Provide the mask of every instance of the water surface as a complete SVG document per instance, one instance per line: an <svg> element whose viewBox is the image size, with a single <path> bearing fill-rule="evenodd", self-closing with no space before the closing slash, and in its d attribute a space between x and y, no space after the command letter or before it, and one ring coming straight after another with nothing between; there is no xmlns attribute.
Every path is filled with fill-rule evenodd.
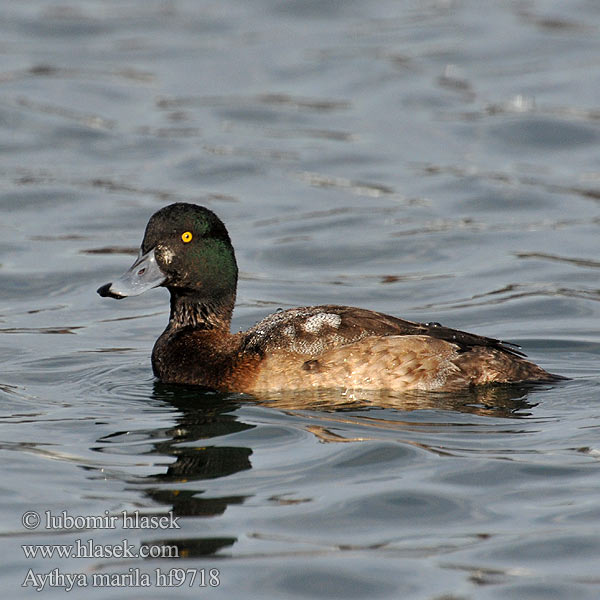
<svg viewBox="0 0 600 600"><path fill-rule="evenodd" d="M234 598L596 599L598 595L599 396L598 267L600 8L595 2L393 2L84 1L71 4L31 0L0 7L0 232L0 400L2 580L14 598L31 597L26 574L83 573L87 592L103 598L223 597ZM557 386L519 386L458 394L277 394L263 398L162 385L152 378L149 353L168 316L168 294L162 289L117 303L99 298L94 290L130 266L153 211L175 200L206 204L223 218L231 233L242 272L233 329L245 328L276 309L324 302L356 305L514 341L544 368L573 378ZM24 511L81 516L134 514L177 517L180 528L47 529L23 527ZM77 539L105 548L123 543L173 546L181 558L26 558L23 544L74 544ZM152 585L120 587L118 577L94 588L94 574L152 576ZM65 585L46 584L44 597L64 596ZM156 571L171 574L170 588L160 587Z"/></svg>

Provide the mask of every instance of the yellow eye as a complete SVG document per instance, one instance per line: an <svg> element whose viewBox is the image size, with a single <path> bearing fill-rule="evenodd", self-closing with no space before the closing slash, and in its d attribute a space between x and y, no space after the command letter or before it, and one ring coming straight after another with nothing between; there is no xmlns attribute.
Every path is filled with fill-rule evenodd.
<svg viewBox="0 0 600 600"><path fill-rule="evenodd" d="M189 231L185 231L181 236L182 241L185 243L189 243L192 239L192 233Z"/></svg>

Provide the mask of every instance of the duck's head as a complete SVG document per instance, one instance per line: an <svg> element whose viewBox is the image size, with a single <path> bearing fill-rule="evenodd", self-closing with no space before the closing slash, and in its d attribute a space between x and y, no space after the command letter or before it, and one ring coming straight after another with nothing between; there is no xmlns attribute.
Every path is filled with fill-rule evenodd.
<svg viewBox="0 0 600 600"><path fill-rule="evenodd" d="M127 272L113 282L102 286L96 291L102 296L120 299L125 297L138 295L149 289L159 286L166 286L174 297L193 297L196 302L211 304L231 303L235 296L238 272L233 248L227 231L222 221L210 210L201 206L185 203L176 203L165 207L154 214L148 222L138 258Z"/></svg>

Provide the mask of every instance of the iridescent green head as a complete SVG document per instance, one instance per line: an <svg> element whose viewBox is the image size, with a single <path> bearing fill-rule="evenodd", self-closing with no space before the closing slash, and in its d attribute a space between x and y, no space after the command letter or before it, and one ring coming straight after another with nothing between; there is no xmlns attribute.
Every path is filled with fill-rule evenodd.
<svg viewBox="0 0 600 600"><path fill-rule="evenodd" d="M151 217L147 225L139 256L133 266L120 278L113 283L102 286L98 291L99 295L120 298L139 294L153 287L166 286L173 294L194 296L198 301L213 304L231 300L235 295L238 271L234 251L227 231L222 221L211 211L204 207L187 203L175 203L161 209Z"/></svg>

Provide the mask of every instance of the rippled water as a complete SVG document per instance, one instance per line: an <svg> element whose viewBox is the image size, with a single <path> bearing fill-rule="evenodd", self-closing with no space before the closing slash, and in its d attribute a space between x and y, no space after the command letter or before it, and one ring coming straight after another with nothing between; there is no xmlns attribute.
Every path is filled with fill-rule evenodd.
<svg viewBox="0 0 600 600"><path fill-rule="evenodd" d="M26 574L79 573L89 585L71 592L107 598L221 597L234 598L596 599L600 583L599 436L598 238L600 186L600 5L592 0L375 2L297 1L107 1L55 2L32 0L0 6L0 251L0 399L2 582L13 598L30 597L33 584ZM536 363L574 379L561 385L486 390L461 394L278 394L264 398L206 393L153 381L149 353L169 314L164 289L116 303L99 298L94 290L130 265L148 218L158 207L179 200L198 202L214 209L228 225L242 269L234 327L243 329L280 307L331 302L363 306L417 320L430 320L519 343ZM23 544L74 544L77 539L105 548L122 543L174 546L181 558L27 558ZM75 516L114 516L137 513L178 517L180 528L46 528L44 511ZM44 597L66 594L57 576L45 584ZM28 530L21 522L26 510L40 514L42 525ZM138 574L136 581L92 579L95 574ZM172 577L160 588L155 569Z"/></svg>

